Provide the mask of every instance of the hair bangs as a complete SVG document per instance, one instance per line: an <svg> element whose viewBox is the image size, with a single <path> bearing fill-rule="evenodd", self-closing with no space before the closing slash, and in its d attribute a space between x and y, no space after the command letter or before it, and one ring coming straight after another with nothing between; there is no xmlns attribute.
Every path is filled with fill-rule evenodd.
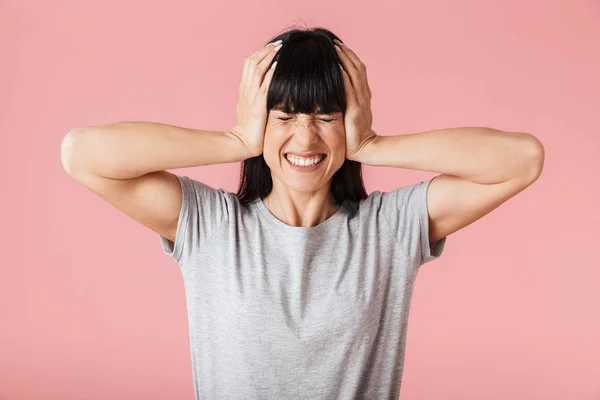
<svg viewBox="0 0 600 400"><path fill-rule="evenodd" d="M281 39L283 44L271 62L277 62L267 96L267 110L278 109L287 113L296 113L311 114L316 113L329 114L335 112L346 112L346 98L344 82L339 57L334 46L334 39L342 40L326 28L312 28L310 29L294 29L286 31L272 38L266 44ZM256 199L266 197L274 187L270 169L262 155L243 160L240 172L240 181L237 196L241 204L247 205ZM361 163L346 159L340 169L335 172L331 180L331 192L339 205L346 199L357 202L368 197L362 178Z"/></svg>
<svg viewBox="0 0 600 400"><path fill-rule="evenodd" d="M274 72L267 97L267 110L275 109L288 113L297 113L310 114L314 113L327 114L338 112L346 113L346 98L343 78L339 64L339 59L330 39L323 36L306 36L300 35L285 42L272 62L278 62Z"/></svg>

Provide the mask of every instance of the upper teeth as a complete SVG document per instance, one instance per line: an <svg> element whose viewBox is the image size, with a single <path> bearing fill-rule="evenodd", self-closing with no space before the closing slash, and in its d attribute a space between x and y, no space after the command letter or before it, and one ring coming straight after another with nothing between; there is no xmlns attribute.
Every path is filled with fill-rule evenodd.
<svg viewBox="0 0 600 400"><path fill-rule="evenodd" d="M320 156L317 156L309 158L300 157L295 155L287 154L286 157L289 161L295 165L302 166L308 166L316 164L321 161L324 156L324 155Z"/></svg>

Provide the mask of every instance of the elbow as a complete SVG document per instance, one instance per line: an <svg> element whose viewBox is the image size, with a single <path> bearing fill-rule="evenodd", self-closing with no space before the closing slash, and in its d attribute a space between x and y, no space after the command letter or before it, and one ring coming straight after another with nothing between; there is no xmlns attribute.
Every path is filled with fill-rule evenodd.
<svg viewBox="0 0 600 400"><path fill-rule="evenodd" d="M77 167L77 162L76 162L79 150L77 146L81 140L82 131L76 128L68 132L63 138L61 144L61 161L63 169L71 176L73 176L75 172L75 168Z"/></svg>
<svg viewBox="0 0 600 400"><path fill-rule="evenodd" d="M526 152L526 158L528 162L526 164L528 167L527 174L532 183L539 178L542 172L544 166L545 154L545 150L543 145L540 140L531 134L527 134L528 136L528 144Z"/></svg>

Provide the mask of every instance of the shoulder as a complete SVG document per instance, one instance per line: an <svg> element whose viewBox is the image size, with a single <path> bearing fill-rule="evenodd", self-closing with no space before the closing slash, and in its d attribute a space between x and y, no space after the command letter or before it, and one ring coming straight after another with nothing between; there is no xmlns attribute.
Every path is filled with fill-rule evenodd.
<svg viewBox="0 0 600 400"><path fill-rule="evenodd" d="M400 209L410 207L410 211L416 211L413 207L425 198L429 184L432 180L424 180L416 183L404 185L391 190L374 190L364 199L357 202L350 202L355 209L360 210L372 210L376 212L391 213L397 212Z"/></svg>

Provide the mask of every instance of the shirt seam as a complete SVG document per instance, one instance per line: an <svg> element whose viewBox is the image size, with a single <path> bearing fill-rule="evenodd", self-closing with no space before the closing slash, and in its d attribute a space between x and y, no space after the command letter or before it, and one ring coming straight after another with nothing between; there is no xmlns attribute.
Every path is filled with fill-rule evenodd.
<svg viewBox="0 0 600 400"><path fill-rule="evenodd" d="M215 236L221 229L225 224L226 214L229 214L227 201L226 213L225 211L222 216L218 226L215 231L210 234L203 243L199 245L195 251L191 254L187 260L190 263L197 259L199 253L204 250L205 246L207 246ZM181 256L179 262L183 261L183 257L182 259Z"/></svg>
<svg viewBox="0 0 600 400"><path fill-rule="evenodd" d="M397 236L393 230L392 227L388 221L384 217L385 224L388 228L388 230L393 238L393 239L403 256L414 269L417 264L416 260L412 260L405 252L402 248L401 244L398 240ZM385 213L389 215L387 215L391 220L391 215L388 213L384 212Z"/></svg>
<svg viewBox="0 0 600 400"><path fill-rule="evenodd" d="M286 235L295 235L295 233L291 232L289 232L276 224L275 222L270 219L268 215L265 215L264 210L262 210L258 203L258 201L262 201L263 200L259 198L257 201L256 199L252 205L256 208L256 209L259 215L262 216L262 219L266 220L268 224L269 224L277 230L282 233ZM323 228L323 232L321 233L325 233L329 231L333 228L333 225ZM311 233L308 231L306 231L306 233Z"/></svg>

